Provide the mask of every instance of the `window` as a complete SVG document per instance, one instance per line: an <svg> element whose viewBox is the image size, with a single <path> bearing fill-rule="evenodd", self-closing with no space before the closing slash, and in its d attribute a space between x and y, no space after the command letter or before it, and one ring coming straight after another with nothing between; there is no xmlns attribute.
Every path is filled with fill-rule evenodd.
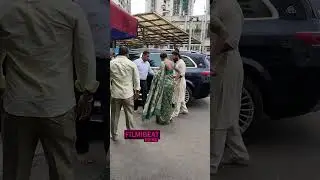
<svg viewBox="0 0 320 180"><path fill-rule="evenodd" d="M160 67L161 64L160 53L150 53L149 56L149 60L150 58L149 62L151 67Z"/></svg>
<svg viewBox="0 0 320 180"><path fill-rule="evenodd" d="M318 0L311 0L311 3L314 10L314 12L316 15L316 17L320 17L320 1Z"/></svg>
<svg viewBox="0 0 320 180"><path fill-rule="evenodd" d="M132 62L133 61L137 59L140 58L140 54L129 54L129 58Z"/></svg>
<svg viewBox="0 0 320 180"><path fill-rule="evenodd" d="M243 12L244 16L244 18L259 18L268 17L272 17L272 14L270 10L265 4L262 0L238 0L239 3Z"/></svg>
<svg viewBox="0 0 320 180"><path fill-rule="evenodd" d="M279 16L284 19L298 19L298 20L307 18L305 7L301 0L271 0L272 3L275 7L279 13Z"/></svg>
<svg viewBox="0 0 320 180"><path fill-rule="evenodd" d="M184 61L186 65L187 69L189 67L195 67L195 65L192 60L189 59L189 57L182 55L181 56L181 57Z"/></svg>
<svg viewBox="0 0 320 180"><path fill-rule="evenodd" d="M159 67L161 64L160 53L150 53L149 57L150 61L149 62L151 67ZM190 58L186 56L182 55L181 56L185 63L187 68L190 67L188 68L192 67L196 67L192 60L190 60ZM173 56L170 54L168 54L168 57L169 59Z"/></svg>

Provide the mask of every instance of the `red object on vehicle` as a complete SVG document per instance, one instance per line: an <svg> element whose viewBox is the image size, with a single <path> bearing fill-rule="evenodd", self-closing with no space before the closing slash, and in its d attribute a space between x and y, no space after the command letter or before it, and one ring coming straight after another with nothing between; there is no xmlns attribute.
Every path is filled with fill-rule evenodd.
<svg viewBox="0 0 320 180"><path fill-rule="evenodd" d="M304 42L309 45L318 46L320 45L320 32L297 32L295 35L296 38L303 41Z"/></svg>
<svg viewBox="0 0 320 180"><path fill-rule="evenodd" d="M138 29L138 20L133 16L128 13L122 9L116 4L114 2L110 1L110 18L111 30L111 34L112 40L117 40L134 38L137 37Z"/></svg>
<svg viewBox="0 0 320 180"><path fill-rule="evenodd" d="M215 76L215 71L205 71L201 72L201 75L206 76Z"/></svg>

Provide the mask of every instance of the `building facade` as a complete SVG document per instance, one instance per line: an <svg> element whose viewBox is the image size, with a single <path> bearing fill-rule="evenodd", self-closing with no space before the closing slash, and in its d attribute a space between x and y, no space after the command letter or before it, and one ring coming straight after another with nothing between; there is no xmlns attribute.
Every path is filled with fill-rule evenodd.
<svg viewBox="0 0 320 180"><path fill-rule="evenodd" d="M207 10L203 16L195 16L192 18L189 18L188 15L192 15L193 5L196 0L146 0L145 12L154 12L164 17L171 22L182 29L189 33L189 30L191 26L192 36L197 39L202 40L203 45L191 45L191 50L197 51L201 50L205 52L210 51L210 39L209 35L208 30L210 19L210 12ZM179 48L183 49L189 49L188 45L183 45L184 46ZM207 7L209 7L209 0L207 0ZM207 19L206 21L203 19ZM192 23L191 20L192 19Z"/></svg>
<svg viewBox="0 0 320 180"><path fill-rule="evenodd" d="M131 0L111 0L118 5L124 10L130 14L131 12Z"/></svg>
<svg viewBox="0 0 320 180"><path fill-rule="evenodd" d="M155 12L163 16L183 16L188 14L193 9L189 6L196 0L145 0L145 12Z"/></svg>

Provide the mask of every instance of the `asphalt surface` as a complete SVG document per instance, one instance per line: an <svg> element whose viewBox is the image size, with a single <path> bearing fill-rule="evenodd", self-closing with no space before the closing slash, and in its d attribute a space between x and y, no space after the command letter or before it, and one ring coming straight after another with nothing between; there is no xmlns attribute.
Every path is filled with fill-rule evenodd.
<svg viewBox="0 0 320 180"><path fill-rule="evenodd" d="M141 140L124 140L122 136L119 137L119 141L116 143L111 142L111 160L110 165L112 170L111 175L111 180L191 180L210 180L209 170L209 127L210 123L209 116L209 98L196 101L189 109L190 114L181 116L173 123L167 126L161 126L152 121L148 123L142 123L140 118L141 114L135 114L135 129L157 129L161 131L161 138L159 142L155 143L146 143ZM102 142L93 142L90 148L90 158L96 161L94 164L85 166L75 161L75 167L76 180L99 180L99 177L105 169L106 165L104 148ZM36 151L32 171L32 175L31 180L48 180L48 170L41 146L39 145ZM119 126L119 135L123 132L125 125L124 113L122 111ZM0 153L0 167L2 171L2 153Z"/></svg>
<svg viewBox="0 0 320 180"><path fill-rule="evenodd" d="M189 109L189 115L182 115L171 124L166 126L156 125L155 120L145 123L141 122L141 114L137 113L135 120L136 129L153 129L160 130L161 138L159 142L155 143L146 143L141 140L124 140L121 135L118 142L111 142L111 180L210 180L209 158L210 154L210 134L209 130L210 126L209 98L196 101ZM123 132L125 125L124 119L119 125L119 132Z"/></svg>
<svg viewBox="0 0 320 180"><path fill-rule="evenodd" d="M276 121L268 121L264 122L255 135L255 141L247 146L251 157L250 167L241 168L224 168L220 170L218 175L211 178L214 180L320 180L320 123L320 112L312 113L304 116Z"/></svg>
<svg viewBox="0 0 320 180"><path fill-rule="evenodd" d="M124 140L121 136L118 143L111 142L111 179L118 180L172 180L209 180L209 99L197 101L192 107L189 107L190 114L181 116L176 122L168 126L162 126L156 125L153 121L149 123L142 123L137 113L135 123L137 129L161 129L161 140L157 143L146 143L141 140ZM250 166L242 168L224 168L220 170L218 175L210 178L214 180L320 180L320 112L318 112L299 117L275 121L265 121L255 135L255 141L248 145L248 149L251 156ZM90 155L97 163L87 166L76 164L76 180L98 180L101 173L105 168L105 156L102 143L92 143ZM48 179L48 172L45 160L40 146L39 145L34 161L31 180L44 180ZM120 132L125 128L123 116L119 125ZM0 162L2 161L2 153L0 153ZM3 165L0 163L1 170Z"/></svg>

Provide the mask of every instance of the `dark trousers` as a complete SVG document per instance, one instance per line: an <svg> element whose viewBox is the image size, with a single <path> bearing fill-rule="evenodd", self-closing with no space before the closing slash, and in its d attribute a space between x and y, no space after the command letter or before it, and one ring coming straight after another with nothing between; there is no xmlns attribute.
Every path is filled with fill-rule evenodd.
<svg viewBox="0 0 320 180"><path fill-rule="evenodd" d="M49 174L50 180L70 180L74 179L73 156L75 133L75 127L74 120L75 112L73 108L64 114L56 117L27 117L17 116L6 113L2 113L2 121L3 159L3 169L2 180L26 180L30 178L31 171L35 150L39 141L41 142L47 162L49 166Z"/></svg>
<svg viewBox="0 0 320 180"><path fill-rule="evenodd" d="M97 68L96 67L97 73L97 79L100 83L99 87L96 94L99 94L99 98L101 102L101 107L103 118L103 124L104 130L103 134L104 138L104 146L106 154L108 153L110 145L110 88L109 73L109 64L110 60L97 58L96 64Z"/></svg>
<svg viewBox="0 0 320 180"><path fill-rule="evenodd" d="M89 130L90 124L90 119L80 121L76 120L76 136L77 136L75 144L76 150L78 154L85 154L89 152L89 148L90 132L90 128ZM77 102L79 99L81 94L78 92L76 92L76 96ZM93 107L94 103L94 101L92 104Z"/></svg>
<svg viewBox="0 0 320 180"><path fill-rule="evenodd" d="M75 144L76 148L78 154L85 154L89 152L89 140L90 134L89 129L90 123L89 125L89 120L84 120L82 121L77 121L76 124L76 133L77 137L76 142Z"/></svg>
<svg viewBox="0 0 320 180"><path fill-rule="evenodd" d="M110 81L106 78L109 77L109 60L105 59L96 58L96 63L97 79L100 83L99 87L96 93L95 94L95 99L99 99L101 103L101 109L103 117L103 125L104 147L106 154L108 153L110 145L110 99L110 92L109 83ZM76 130L77 136L76 145L76 149L79 155L80 154L87 153L89 150L90 130L89 128L90 124L89 119L84 121L78 122L76 124ZM76 99L78 100L81 94L77 92L76 93ZM94 105L94 101L93 104L91 105Z"/></svg>
<svg viewBox="0 0 320 180"><path fill-rule="evenodd" d="M140 80L140 86L141 88L140 92L142 95L142 105L144 108L144 106L146 102L148 91L147 80ZM134 104L134 110L137 110L139 106L139 103L137 99Z"/></svg>

